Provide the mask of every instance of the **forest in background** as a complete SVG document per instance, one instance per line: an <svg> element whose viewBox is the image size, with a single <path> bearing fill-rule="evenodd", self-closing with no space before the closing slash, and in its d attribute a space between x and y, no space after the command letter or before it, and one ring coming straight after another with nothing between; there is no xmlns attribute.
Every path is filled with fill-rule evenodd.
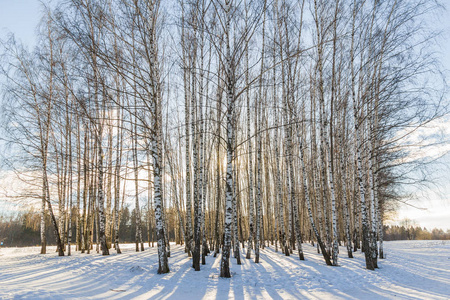
<svg viewBox="0 0 450 300"><path fill-rule="evenodd" d="M69 0L44 10L37 47L29 50L12 38L2 42L2 139L9 147L2 161L4 168L23 181L24 191L6 187L4 196L10 199L38 199L39 217L32 215L34 231L39 220L41 253L46 254L47 239L54 238L60 256L70 255L70 244L76 244L76 251L87 252L95 245L105 256L113 247L120 254L121 231L128 230L125 212L131 213L137 251L144 251L147 232L158 245L159 273L169 273L170 242L176 237L186 245L186 255L191 256L194 269L198 271L209 253L221 254L220 277L230 277L230 258L240 263L241 253L259 263L259 249L271 244L287 257L295 252L303 260L302 242L314 242L327 265L339 266L339 244L346 244L349 258L357 250L364 251L367 269L376 270L378 258L383 258L384 216L410 197L407 187L424 184L428 174L426 163L436 158L417 155L417 148L426 137L408 140L416 130L445 115L445 82L430 46L436 35L423 20L423 16L441 10L437 2L418 0L334 0L163 1L153 0ZM132 202L134 214L124 204Z"/></svg>
<svg viewBox="0 0 450 300"><path fill-rule="evenodd" d="M38 246L40 243L40 214L36 211L31 210L14 216L5 217L0 215L0 242L3 242L3 247L17 247ZM450 240L450 230L445 231L438 228L429 229L415 225L383 225L383 236L386 241L403 240ZM131 243L135 242L136 226L136 215L135 210L125 206L121 214L119 236L121 243ZM169 241L182 245L184 242L178 227L173 227L176 223L175 216L176 212L172 210L168 212L170 222L168 228ZM143 221L142 230L145 242L150 247L154 247L156 244L154 233L149 232L149 224ZM51 229L51 223L48 217L46 218L47 228L46 235L49 240L49 245L54 245L51 241L55 240L54 233ZM91 250L98 249L98 243L96 240ZM244 241L241 235L238 240L244 245ZM149 220L149 216L144 215L143 220ZM76 226L72 226L72 231L76 230ZM76 224L74 218L71 224ZM94 231L93 235L95 238L96 234Z"/></svg>

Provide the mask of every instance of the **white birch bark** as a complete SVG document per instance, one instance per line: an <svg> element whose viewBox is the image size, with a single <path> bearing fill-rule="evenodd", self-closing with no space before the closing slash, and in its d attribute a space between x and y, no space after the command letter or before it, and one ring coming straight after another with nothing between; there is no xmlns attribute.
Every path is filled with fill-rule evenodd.
<svg viewBox="0 0 450 300"><path fill-rule="evenodd" d="M287 108L285 104L284 111L285 111L284 118L284 123L283 125L285 129L285 135L286 143L284 149L285 165L285 169L286 177L285 175L286 185L287 203L288 227L286 231L287 235L287 247L288 251L284 254L289 257L293 250L293 246L292 244L293 240L292 236L293 234L292 205L293 205L291 197L291 185L289 169L290 162L288 140L289 139L288 134L289 121L287 119ZM287 102L285 98L283 102Z"/></svg>
<svg viewBox="0 0 450 300"><path fill-rule="evenodd" d="M261 191L262 179L262 164L261 153L262 149L261 140L261 124L260 113L261 115L260 107L260 103L257 102L255 106L256 111L255 118L257 126L255 126L257 132L256 135L256 166L257 170L256 189L256 222L255 245L255 263L259 263L260 248L261 222L261 207L262 195Z"/></svg>
<svg viewBox="0 0 450 300"><path fill-rule="evenodd" d="M229 262L230 255L231 241L232 206L233 188L233 168L232 161L234 153L233 144L233 131L234 101L234 68L231 55L230 43L231 23L231 10L232 0L224 0L224 7L226 15L224 32L226 44L225 65L227 105L226 141L227 151L226 186L225 209L224 242L221 263L220 277L230 278L231 276Z"/></svg>
<svg viewBox="0 0 450 300"><path fill-rule="evenodd" d="M276 202L278 210L277 218L279 218L279 235L281 251L286 254L288 251L285 238L284 210L282 195L281 178L280 165L280 154L278 138L279 128L279 118L278 107L279 103L277 95L276 76L275 51L275 44L274 47L274 66L273 70L274 90L273 94L275 111L274 112L274 125L275 157L275 161L276 175L275 176ZM275 0L274 10L274 14L279 18L278 13L278 0ZM274 26L274 35L277 37L279 24L276 25L278 26ZM281 60L283 60L282 51L281 52ZM280 42L280 50L282 50L281 47L282 47Z"/></svg>
<svg viewBox="0 0 450 300"><path fill-rule="evenodd" d="M191 115L190 106L190 73L188 59L187 54L188 48L186 41L185 19L184 0L181 4L182 12L182 18L181 16L182 28L181 39L183 55L183 82L184 86L185 120L185 141L186 171L186 226L186 247L188 252L188 256L191 256L192 250L192 212L191 205L191 170L190 139L191 139L190 132L190 113Z"/></svg>
<svg viewBox="0 0 450 300"><path fill-rule="evenodd" d="M355 21L356 17L357 9L355 6L353 11L351 40L350 56L351 82L351 93L353 106L354 122L356 141L355 147L357 168L357 178L359 186L360 206L362 229L363 248L365 248L365 254L366 268L373 271L374 269L369 248L370 237L369 236L369 228L365 196L365 189L363 179L361 151L361 146L362 148L360 133L359 129L361 120L358 117L358 110L355 87L354 50Z"/></svg>
<svg viewBox="0 0 450 300"><path fill-rule="evenodd" d="M200 86L199 91L200 92L199 99L199 106L200 128L199 132L200 146L200 180L199 184L200 192L200 226L199 230L201 235L201 252L202 264L205 265L207 252L206 233L205 218L206 210L207 182L206 155L206 130L204 116L208 116L208 84L205 92L204 68L205 36L205 22L204 22L206 13L205 2L202 0L201 7L200 37L200 63L199 82ZM203 109L203 105L204 95L206 95L205 100L205 109ZM207 65L210 66L210 61Z"/></svg>
<svg viewBox="0 0 450 300"><path fill-rule="evenodd" d="M248 87L246 91L247 111L247 131L248 153L248 181L249 186L248 190L249 208L248 212L249 216L249 228L248 243L247 248L246 259L251 259L252 242L255 238L254 234L254 212L253 181L253 165L252 158L253 154L252 151L251 128L250 115L251 117L250 100L250 90ZM249 57L248 48L246 48L245 59L245 78L246 86L249 87ZM247 3L248 2L244 1L244 5L246 8L246 14L245 16L246 26L248 26L248 14ZM247 46L249 42L247 38L246 42Z"/></svg>
<svg viewBox="0 0 450 300"><path fill-rule="evenodd" d="M320 233L315 224L313 216L312 207L310 199L310 194L308 189L307 178L308 177L305 166L303 148L303 142L300 131L297 129L297 137L299 142L299 146L300 158L303 182L303 189L305 194L305 198L310 224L315 235L317 240L317 243L321 250L324 258L327 265L332 265L329 255L321 238Z"/></svg>
<svg viewBox="0 0 450 300"><path fill-rule="evenodd" d="M84 142L83 165L83 212L81 218L81 253L85 253L87 249L86 244L87 246L87 218L86 216L87 212L87 208L88 180L89 179L88 172L88 154L89 150L88 135L88 127L85 123L84 130Z"/></svg>
<svg viewBox="0 0 450 300"><path fill-rule="evenodd" d="M300 260L304 260L304 256L301 241L300 223L298 209L298 202L295 196L296 192L295 191L295 184L294 171L293 160L294 158L292 154L292 126L290 129L288 140L289 164L287 167L289 168L290 186L290 198L293 210L293 217L295 236L298 251Z"/></svg>
<svg viewBox="0 0 450 300"><path fill-rule="evenodd" d="M46 202L45 197L46 199L45 192L45 185L43 184L43 192L41 205L40 220L40 228L41 248L41 254L46 254L46 237L45 233L46 229L45 219L46 215L45 204Z"/></svg>
<svg viewBox="0 0 450 300"><path fill-rule="evenodd" d="M117 150L116 164L114 176L114 216L115 214L114 223L114 243L117 254L121 254L120 246L119 245L119 217L120 211L119 213L120 203L120 170L121 150L119 150L118 152ZM120 145L120 149L122 148Z"/></svg>
<svg viewBox="0 0 450 300"><path fill-rule="evenodd" d="M142 236L142 232L141 215L139 201L139 174L138 155L137 146L138 148L137 139L137 118L134 118L134 135L132 142L133 152L134 178L135 200L135 225L136 229L135 236L135 249L137 253L139 250L144 251ZM137 113L137 111L134 112Z"/></svg>
<svg viewBox="0 0 450 300"><path fill-rule="evenodd" d="M77 130L78 131L77 136L77 158L76 156L77 162L77 197L76 202L77 200L76 207L76 235L75 239L76 243L76 251L81 250L81 224L81 213L80 215L81 203L81 166L82 159L81 152L81 122L78 116L76 116Z"/></svg>
<svg viewBox="0 0 450 300"><path fill-rule="evenodd" d="M222 101L222 91L223 89L220 83L222 82L218 77L217 92L217 101L216 106L217 114L216 119L217 127L216 132L217 130L216 149L216 157L217 161L216 170L216 188L215 223L215 245L214 258L220 251L219 220L220 218L221 196L222 195L221 190L221 157L220 153L221 129L221 125L220 121L221 117ZM219 69L219 75L221 70Z"/></svg>
<svg viewBox="0 0 450 300"><path fill-rule="evenodd" d="M69 176L68 178L69 182L68 187L69 206L68 227L68 250L67 255L70 256L71 254L72 229L72 216L73 208L72 210L73 194L72 190L73 191L72 187L73 181L72 157L72 153L71 132L69 128L68 137L69 141L68 142L68 156L69 154L68 161ZM68 119L69 125L70 125L71 118Z"/></svg>
<svg viewBox="0 0 450 300"><path fill-rule="evenodd" d="M161 87L158 62L156 48L155 26L156 26L158 12L156 10L159 5L159 1L152 0L147 4L148 14L150 19L146 20L148 27L148 55L150 72L149 81L149 95L151 120L150 137L150 149L153 162L154 196L155 217L158 252L158 274L166 273L170 272L169 268L165 237L165 229L163 211L162 184L161 164L162 160L161 154L161 128L162 124L161 105Z"/></svg>
<svg viewBox="0 0 450 300"><path fill-rule="evenodd" d="M192 43L193 43L191 56L192 61L191 66L191 110L192 114L191 131L193 142L193 173L193 200L194 204L193 211L194 220L193 239L193 243L192 247L193 251L193 267L196 271L200 271L200 234L201 202L201 185L199 184L201 180L199 165L199 131L197 122L199 121L198 110L196 100L197 87L196 64L197 49L198 47L196 38L194 35ZM197 31L196 26L196 19L194 19L194 33Z"/></svg>
<svg viewBox="0 0 450 300"><path fill-rule="evenodd" d="M237 187L236 187L238 179L237 172L238 167L236 165L237 162L235 160L235 166L234 171L235 169L233 184L233 231L234 245L234 257L236 258L238 266L239 265L241 265L240 252L239 242L238 227L238 222L237 201L237 192L238 194ZM234 132L233 134L233 146L235 150L236 148ZM236 120L232 121L235 125Z"/></svg>
<svg viewBox="0 0 450 300"><path fill-rule="evenodd" d="M262 87L264 67L265 45L265 32L266 10L266 1L264 1L263 14L262 35L261 66L259 78L259 85L258 98L255 104L255 111L256 109L255 120L257 125L255 126L256 134L256 144L257 156L256 160L257 166L257 179L256 202L256 230L255 253L255 263L259 263L261 230L262 220L261 208L262 204L262 168L262 131L261 133L262 125L262 109L261 109L263 98ZM262 240L263 245L265 240Z"/></svg>
<svg viewBox="0 0 450 300"><path fill-rule="evenodd" d="M341 136L339 140L340 146L339 144L340 150L340 160L342 189L343 209L344 214L345 232L347 243L347 252L349 258L353 258L351 233L350 232L350 223L349 204L347 194L347 176L346 172L344 154L344 150L342 145L342 141L343 137ZM345 127L345 117L344 119L344 125ZM344 110L344 116L345 114L345 108Z"/></svg>
<svg viewBox="0 0 450 300"><path fill-rule="evenodd" d="M370 155L368 158L369 168L368 173L368 177L370 192L371 199L370 200L370 227L370 251L372 258L372 263L374 268L378 268L377 263L378 252L377 245L377 232L378 226L377 207L376 200L377 202L376 191L376 185L375 187L376 179L376 174L374 177L374 162L376 158L375 150L373 143L374 143L373 138L369 138L368 142L369 146L369 151ZM368 134L373 136L373 125L369 124L368 128L371 132ZM372 117L371 116L368 121L372 121Z"/></svg>

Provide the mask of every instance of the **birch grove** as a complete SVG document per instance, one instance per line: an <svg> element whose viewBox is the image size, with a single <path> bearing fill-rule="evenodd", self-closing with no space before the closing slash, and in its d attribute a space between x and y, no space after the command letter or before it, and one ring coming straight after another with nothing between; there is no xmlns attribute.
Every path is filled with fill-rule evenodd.
<svg viewBox="0 0 450 300"><path fill-rule="evenodd" d="M46 9L39 29L39 41L34 50L27 50L12 38L0 43L4 51L1 73L5 80L2 106L4 138L18 154L9 158L16 174L34 187L28 195L39 200L42 255L46 253L46 245L56 242L60 256L69 255L72 242L82 254L94 250L108 256L112 247L120 255L119 236L122 215L131 207L136 251L144 251L144 242L153 247L156 242L159 261L157 273L168 273L171 242L182 243L195 271L200 271L208 255L220 255L220 277L232 277L232 258L239 265L244 258L258 264L263 260L264 247L272 247L286 256L295 255L299 261L308 259L302 251L306 243L316 246L326 265L338 266L346 262L339 259L339 244L344 246L350 259L355 251L364 251L366 269L375 270L385 255L383 248L383 224L385 213L399 198L399 187L408 174L403 172L406 164L419 164L398 147L410 133L438 116L441 110L437 96L432 98L425 85L422 89L412 88L418 79L433 72L433 55L426 47L426 28L416 20L437 7L429 1L410 0L274 0L170 0L69 0ZM45 234L48 216L57 241L49 241Z"/></svg>

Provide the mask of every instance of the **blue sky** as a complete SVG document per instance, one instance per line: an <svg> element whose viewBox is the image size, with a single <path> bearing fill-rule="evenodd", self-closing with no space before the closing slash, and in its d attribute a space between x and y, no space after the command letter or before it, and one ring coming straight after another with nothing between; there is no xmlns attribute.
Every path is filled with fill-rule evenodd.
<svg viewBox="0 0 450 300"><path fill-rule="evenodd" d="M39 1L35 0L0 0L0 27L1 37L4 38L7 32L13 32L17 38L26 44L33 44L35 40L35 28L39 21L42 9Z"/></svg>
<svg viewBox="0 0 450 300"><path fill-rule="evenodd" d="M437 184L438 188L432 187L428 190L423 192L419 202L414 203L415 205L427 208L426 212L402 205L398 213L397 219L401 219L407 217L414 220L422 226L429 228L438 227L446 229L450 229L450 175L450 155L446 155L442 162L447 164L447 170L439 171ZM0 0L0 38L5 38L9 32L14 33L15 37L22 42L30 47L35 43L35 37L36 27L40 19L42 8L39 0ZM450 75L450 0L440 1L448 9L445 12L429 16L428 24L443 33L438 42L438 54L445 69ZM450 95L447 95L446 101L450 101ZM448 122L448 126L450 129L450 118Z"/></svg>

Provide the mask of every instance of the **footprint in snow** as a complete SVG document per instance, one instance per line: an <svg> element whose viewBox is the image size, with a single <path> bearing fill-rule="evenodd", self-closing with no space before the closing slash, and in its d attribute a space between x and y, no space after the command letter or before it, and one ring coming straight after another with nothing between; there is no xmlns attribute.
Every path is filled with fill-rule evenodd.
<svg viewBox="0 0 450 300"><path fill-rule="evenodd" d="M132 273L141 273L145 271L144 269L139 266L133 266L128 270Z"/></svg>

